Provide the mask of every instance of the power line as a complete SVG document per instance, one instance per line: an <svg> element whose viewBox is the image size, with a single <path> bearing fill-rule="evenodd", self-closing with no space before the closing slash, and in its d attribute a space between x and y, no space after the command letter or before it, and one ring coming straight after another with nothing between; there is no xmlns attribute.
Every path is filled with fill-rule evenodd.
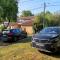
<svg viewBox="0 0 60 60"><path fill-rule="evenodd" d="M46 6L46 7L55 6L60 6L60 5L54 4L55 5L51 5L51 3L47 3ZM28 9L30 10L34 10L39 9L44 7L36 7L38 8ZM23 3L25 2L29 2L27 1L23 1ZM32 1L34 0L30 0L28 1ZM60 2L59 1L59 3L60 3ZM25 3L25 5L26 5L26 4ZM42 5L42 4L41 3L41 5Z"/></svg>
<svg viewBox="0 0 60 60"><path fill-rule="evenodd" d="M43 8L44 7L36 7L38 8L28 9L29 10L35 10ZM60 5L48 5L50 6L46 5L46 7L55 6L60 6Z"/></svg>
<svg viewBox="0 0 60 60"><path fill-rule="evenodd" d="M22 1L22 3L28 2L31 1L35 1L33 0L25 0L27 1ZM46 2L50 4L50 3L54 3L52 4L56 3L60 3L60 2ZM37 1L39 0L35 0ZM39 2L41 2L40 0Z"/></svg>
<svg viewBox="0 0 60 60"><path fill-rule="evenodd" d="M27 1L20 2L20 6L24 5L24 6L28 6L27 3L25 5L22 3L28 2L29 4L29 6L32 6L33 3L29 3L30 2L28 1L33 1L35 0L31 0ZM43 2L40 2L42 3L38 4L42 6L43 4ZM34 8L36 5L35 3L35 5ZM37 2L37 1L36 0L36 2Z"/></svg>
<svg viewBox="0 0 60 60"><path fill-rule="evenodd" d="M38 8L28 9L29 10L37 10L42 8L44 7L36 7ZM22 13L21 11L20 13ZM23 9L23 11L24 11L24 10Z"/></svg>
<svg viewBox="0 0 60 60"><path fill-rule="evenodd" d="M25 3L30 1L34 1L32 0L25 0L27 1L23 1L20 3Z"/></svg>
<svg viewBox="0 0 60 60"><path fill-rule="evenodd" d="M55 7L53 6L57 7L55 6L60 6L60 5L48 5L45 7Z"/></svg>
<svg viewBox="0 0 60 60"><path fill-rule="evenodd" d="M60 6L60 5L56 5L56 3L60 3L60 2L52 2L55 4L53 5L52 6L50 2L49 1L46 5L46 7L55 6ZM36 7L38 8L28 9L31 10L36 10L44 7ZM27 1L23 1L22 3L28 2L31 1L35 1L33 0L25 0ZM25 5L26 5L26 4L25 3ZM47 4L48 4L48 5L47 6ZM49 5L49 4L50 4L51 5Z"/></svg>
<svg viewBox="0 0 60 60"><path fill-rule="evenodd" d="M48 5L47 6L48 2L46 5L46 7L55 6L60 6L60 5L55 4L51 5L52 4ZM31 10L35 10L43 8L44 7L36 7L38 8L28 9ZM21 12L20 11L20 13L21 13Z"/></svg>
<svg viewBox="0 0 60 60"><path fill-rule="evenodd" d="M35 0L31 0L22 1L20 0L21 4L22 3L30 2ZM36 0L34 1L36 2L41 2L43 1Z"/></svg>
<svg viewBox="0 0 60 60"><path fill-rule="evenodd" d="M60 2L47 2L47 4L59 4Z"/></svg>
<svg viewBox="0 0 60 60"><path fill-rule="evenodd" d="M34 10L44 8L42 7L36 7L38 8L28 9L30 10Z"/></svg>

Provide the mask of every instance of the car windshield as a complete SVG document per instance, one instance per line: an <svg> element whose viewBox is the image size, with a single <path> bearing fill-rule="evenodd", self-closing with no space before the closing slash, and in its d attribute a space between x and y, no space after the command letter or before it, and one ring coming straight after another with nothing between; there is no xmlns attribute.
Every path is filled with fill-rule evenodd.
<svg viewBox="0 0 60 60"><path fill-rule="evenodd" d="M42 33L58 33L59 32L59 28L53 28L49 27L51 28L45 28L41 31L39 32Z"/></svg>
<svg viewBox="0 0 60 60"><path fill-rule="evenodd" d="M12 29L11 32L16 33L20 33L22 31L19 29Z"/></svg>

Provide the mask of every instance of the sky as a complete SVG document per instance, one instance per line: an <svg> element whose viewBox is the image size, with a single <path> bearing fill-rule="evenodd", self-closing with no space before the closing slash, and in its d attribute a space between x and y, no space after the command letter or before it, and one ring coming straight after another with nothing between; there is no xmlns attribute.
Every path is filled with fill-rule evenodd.
<svg viewBox="0 0 60 60"><path fill-rule="evenodd" d="M44 10L44 1L46 5L46 9L45 10L48 11L52 12L53 13L59 11L60 11L60 0L19 0L18 5L18 15L21 15L22 11L25 10L30 10L33 14L37 14L43 11L44 11Z"/></svg>

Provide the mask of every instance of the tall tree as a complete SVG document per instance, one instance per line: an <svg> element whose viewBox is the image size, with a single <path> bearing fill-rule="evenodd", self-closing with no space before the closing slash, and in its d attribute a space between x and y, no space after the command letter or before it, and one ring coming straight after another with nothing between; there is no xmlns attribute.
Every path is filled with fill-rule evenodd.
<svg viewBox="0 0 60 60"><path fill-rule="evenodd" d="M34 15L30 12L32 11L22 11L22 15L21 16L25 17L29 16L33 16Z"/></svg>
<svg viewBox="0 0 60 60"><path fill-rule="evenodd" d="M2 12L0 15L5 21L6 17L9 21L11 20L15 20L16 21L18 9L17 0L0 0L0 5L1 9L0 10L2 10L3 14Z"/></svg>

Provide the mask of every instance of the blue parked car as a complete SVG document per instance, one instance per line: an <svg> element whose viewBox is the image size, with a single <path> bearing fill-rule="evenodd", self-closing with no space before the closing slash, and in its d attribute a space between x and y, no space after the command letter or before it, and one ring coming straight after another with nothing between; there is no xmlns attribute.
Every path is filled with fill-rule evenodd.
<svg viewBox="0 0 60 60"><path fill-rule="evenodd" d="M38 48L38 50L46 52L58 52L56 51L60 50L60 27L47 27L41 30L41 31L37 33L32 36L32 46L36 48Z"/></svg>
<svg viewBox="0 0 60 60"><path fill-rule="evenodd" d="M2 34L3 32L3 35L2 40L5 41L16 41L27 37L27 33L24 31L20 29L12 29L8 30L3 30Z"/></svg>

